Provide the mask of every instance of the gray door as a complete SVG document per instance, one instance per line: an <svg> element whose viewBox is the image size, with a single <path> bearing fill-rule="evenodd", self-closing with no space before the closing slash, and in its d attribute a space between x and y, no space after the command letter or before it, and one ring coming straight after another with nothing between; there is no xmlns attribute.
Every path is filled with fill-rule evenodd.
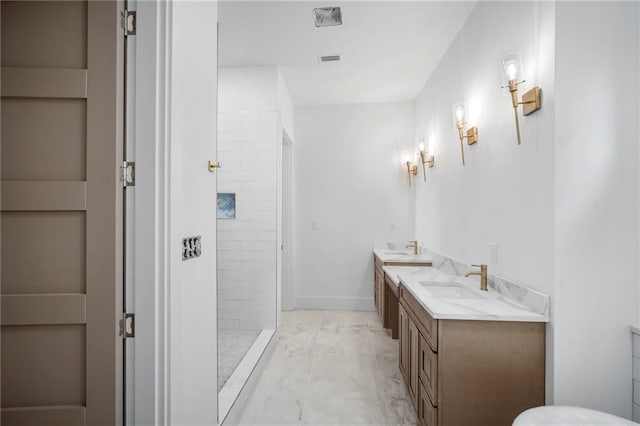
<svg viewBox="0 0 640 426"><path fill-rule="evenodd" d="M121 393L122 341L118 336L118 321L122 297L122 188L118 178L118 166L122 158L122 33L120 27L120 4L113 1L2 1L1 16L1 295L1 419L2 425L56 425L113 424L121 422Z"/></svg>

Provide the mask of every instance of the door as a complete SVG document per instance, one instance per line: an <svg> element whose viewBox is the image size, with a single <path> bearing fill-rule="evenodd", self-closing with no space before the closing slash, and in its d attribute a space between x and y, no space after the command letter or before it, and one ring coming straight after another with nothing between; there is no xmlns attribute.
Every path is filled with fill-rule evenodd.
<svg viewBox="0 0 640 426"><path fill-rule="evenodd" d="M118 167L122 158L122 34L119 26L121 3L85 1L49 2L3 1L1 7L2 121L1 172L2 183L1 242L2 315L1 358L1 421L4 426L28 424L56 425L115 424L122 421L122 345L117 326L122 300L122 186L118 179Z"/></svg>

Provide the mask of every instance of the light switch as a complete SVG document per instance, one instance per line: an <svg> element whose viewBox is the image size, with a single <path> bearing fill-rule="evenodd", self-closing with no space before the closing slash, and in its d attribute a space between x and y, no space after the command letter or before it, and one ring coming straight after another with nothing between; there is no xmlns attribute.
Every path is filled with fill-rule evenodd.
<svg viewBox="0 0 640 426"><path fill-rule="evenodd" d="M397 229L397 223L395 222L391 222L391 231L396 231Z"/></svg>
<svg viewBox="0 0 640 426"><path fill-rule="evenodd" d="M311 229L315 231L317 231L319 229L319 225L317 221L312 221L311 225Z"/></svg>

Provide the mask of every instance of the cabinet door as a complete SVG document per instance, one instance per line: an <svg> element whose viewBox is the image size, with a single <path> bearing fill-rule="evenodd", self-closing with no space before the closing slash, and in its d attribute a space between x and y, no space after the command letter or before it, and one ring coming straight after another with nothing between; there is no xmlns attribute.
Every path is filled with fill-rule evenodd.
<svg viewBox="0 0 640 426"><path fill-rule="evenodd" d="M408 356L408 316L403 306L399 304L399 367L403 377L408 387L409 384L408 375L408 365L409 361Z"/></svg>
<svg viewBox="0 0 640 426"><path fill-rule="evenodd" d="M413 321L408 316L408 342L409 362L408 369L409 389L412 400L415 406L417 407L417 403L419 372L418 364L419 352L419 333L417 328Z"/></svg>
<svg viewBox="0 0 640 426"><path fill-rule="evenodd" d="M377 309L378 307L378 269L376 268L374 268L374 303L376 307Z"/></svg>
<svg viewBox="0 0 640 426"><path fill-rule="evenodd" d="M433 352L423 336L420 334L419 363L419 378L430 397L433 405L437 407L437 354Z"/></svg>
<svg viewBox="0 0 640 426"><path fill-rule="evenodd" d="M418 405L417 409L418 425L421 426L437 426L437 408L432 405L428 396L423 386L419 386Z"/></svg>
<svg viewBox="0 0 640 426"><path fill-rule="evenodd" d="M384 326L385 299L384 282L384 274L379 273L378 278L379 282L378 283L378 311L380 319Z"/></svg>

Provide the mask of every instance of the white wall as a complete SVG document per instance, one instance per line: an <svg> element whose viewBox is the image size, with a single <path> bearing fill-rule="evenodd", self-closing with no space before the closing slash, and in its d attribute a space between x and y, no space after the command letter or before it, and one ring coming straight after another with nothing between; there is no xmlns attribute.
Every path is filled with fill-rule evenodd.
<svg viewBox="0 0 640 426"><path fill-rule="evenodd" d="M216 232L214 215L216 184L214 175L208 171L207 161L216 157L216 145L217 87L216 83L217 65L217 30L217 2L172 2L170 16L170 63L170 109L167 122L163 119L159 126L168 126L170 142L169 165L169 213L166 217L170 239L167 251L162 253L170 278L167 303L169 311L166 318L170 325L168 341L170 356L168 384L170 391L167 423L178 425L209 425L217 423L216 259ZM202 256L186 261L182 261L182 238L196 235L202 236Z"/></svg>
<svg viewBox="0 0 640 426"><path fill-rule="evenodd" d="M295 140L294 127L294 107L289 90L288 89L285 81L280 71L278 69L278 104L281 115L281 125L287 132L291 140Z"/></svg>
<svg viewBox="0 0 640 426"><path fill-rule="evenodd" d="M373 268L372 245L374 241L410 240L414 233L413 225L414 215L413 191L408 188L407 175L402 169L399 151L412 143L412 103L390 103L303 107L295 108L296 140L294 154L294 226L293 239L294 265L293 278L298 308L355 309L373 309ZM315 221L318 230L311 229Z"/></svg>
<svg viewBox="0 0 640 426"><path fill-rule="evenodd" d="M556 288L555 297L555 403L582 405L627 417L631 417L631 340L628 326L636 321L638 308L638 80L638 2L557 2L556 98L555 205Z"/></svg>
<svg viewBox="0 0 640 426"><path fill-rule="evenodd" d="M233 192L237 194L238 220L219 220L220 264L219 303L220 328L275 328L277 320L276 316L280 309L282 279L280 246L282 242L281 213L282 170L280 166L283 130L294 140L293 105L286 84L277 67L233 67L219 69L219 104L221 128L219 152L224 166L219 175L220 192Z"/></svg>
<svg viewBox="0 0 640 426"><path fill-rule="evenodd" d="M553 258L554 95L554 4L543 2L480 2L415 100L415 141L422 139L433 147L436 166L429 170L428 182L416 187L416 237L431 249L468 263L485 263L489 265L489 273L503 276L514 282L532 287L553 296ZM509 51L522 51L526 82L521 85L520 95L535 84L543 88L543 108L528 117L521 118L522 145L517 145L514 117L509 94L501 89L501 61ZM479 142L471 147L465 143L466 166L462 166L457 131L452 125L452 104L460 99L467 102L469 126L478 126ZM547 327L547 359L551 360L553 341L553 327ZM547 370L547 401L552 397L552 361ZM490 242L498 245L497 261L492 260Z"/></svg>
<svg viewBox="0 0 640 426"><path fill-rule="evenodd" d="M430 173L431 181L416 188L416 236L433 249L468 263L488 263L490 271L552 295L552 322L547 329L547 402L582 406L631 417L631 340L628 327L638 316L638 102L639 12L637 3L539 2L480 2L415 101L415 137L434 144L436 167ZM543 87L543 109L521 120L523 145L516 146L511 100L500 91L500 61L506 51L522 51L527 75L521 93L534 84ZM479 127L479 144L467 148L467 167L461 167L458 139L451 125L451 104L457 100L467 100L470 125ZM498 244L498 261L491 258L490 242Z"/></svg>
<svg viewBox="0 0 640 426"><path fill-rule="evenodd" d="M269 66L255 67L228 67L220 68L218 77L219 85L219 111L224 112L257 111L278 111L282 125L289 135L294 139L293 118L293 104L285 82L278 67Z"/></svg>
<svg viewBox="0 0 640 426"><path fill-rule="evenodd" d="M273 112L227 112L219 114L218 158L224 166L218 171L218 193L236 193L236 209L237 215L235 219L218 219L218 317L220 329L259 330L276 327L276 254L278 250L277 241L277 186L278 114Z"/></svg>
<svg viewBox="0 0 640 426"><path fill-rule="evenodd" d="M468 263L488 263L490 273L498 274L547 293L553 293L553 193L553 71L553 8L543 3L521 2L486 2L478 5L415 101L415 137L433 145L436 166L429 171L429 181L416 187L416 236L430 248ZM522 146L517 145L513 110L510 99L501 89L500 64L505 53L514 50L522 51L527 83L521 85L521 94L533 85L541 85L544 95L542 111L521 119ZM468 146L465 141L466 166L462 167L457 130L452 125L452 104L459 100L467 101L469 126L478 126L480 139L476 145ZM491 260L489 243L498 243L498 263Z"/></svg>
<svg viewBox="0 0 640 426"><path fill-rule="evenodd" d="M238 111L269 111L276 110L278 105L278 71L277 67L228 67L220 68L218 77L219 87L219 110L223 112Z"/></svg>

